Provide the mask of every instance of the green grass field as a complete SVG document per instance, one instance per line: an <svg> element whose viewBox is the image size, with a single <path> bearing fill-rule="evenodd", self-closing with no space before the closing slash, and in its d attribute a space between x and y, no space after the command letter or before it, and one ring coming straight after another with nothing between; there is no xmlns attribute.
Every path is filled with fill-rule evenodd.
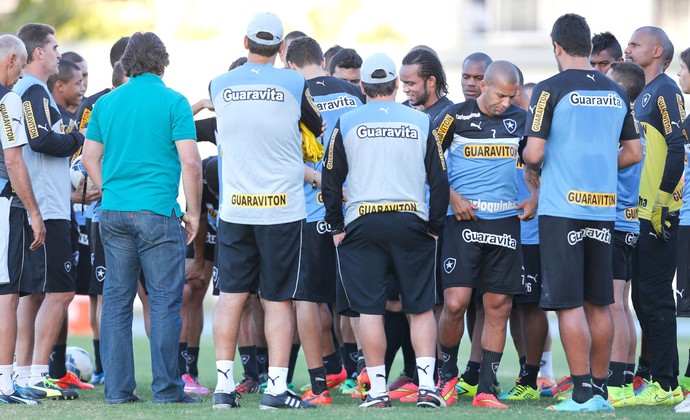
<svg viewBox="0 0 690 420"><path fill-rule="evenodd" d="M231 417L264 419L281 418L323 418L340 419L355 418L380 419L456 418L462 416L470 416L474 418L547 418L562 417L566 414L550 413L544 410L554 400L544 399L534 402L512 403L509 410L495 410L471 407L471 399L463 399L446 409L438 410L420 409L413 405L394 402L394 408L385 410L375 409L357 409L355 400L348 396L334 395L333 406L306 411L263 411L258 408L260 394L245 396L241 401L242 408L229 410L212 410L209 396L200 404L177 404L161 405L152 403L150 361L147 338L135 338L136 376L138 385L137 392L144 402L136 404L118 405L108 405L102 393L102 386L98 386L94 391L82 391L79 399L72 401L46 401L38 407L16 406L0 406L0 419L88 418L131 419L155 418L184 419L226 418ZM662 407L635 407L619 409L612 413L600 414L576 414L580 416L631 419L652 419L676 417L672 406ZM200 382L212 390L216 379L212 341L210 337L204 337L200 358ZM510 340L499 373L499 380L504 388L509 387L518 372L517 356ZM554 374L559 378L568 372L560 342L554 341ZM297 389L309 381L303 358L299 358L294 381ZM92 354L91 340L87 338L70 338L69 345L81 346ZM685 357L690 341L684 340L678 343L681 360L681 371L685 368ZM460 363L463 367L469 351L468 342L464 339L460 353ZM399 359L392 370L391 376L396 376L402 368ZM238 362L235 369L235 379L241 378L242 369Z"/></svg>

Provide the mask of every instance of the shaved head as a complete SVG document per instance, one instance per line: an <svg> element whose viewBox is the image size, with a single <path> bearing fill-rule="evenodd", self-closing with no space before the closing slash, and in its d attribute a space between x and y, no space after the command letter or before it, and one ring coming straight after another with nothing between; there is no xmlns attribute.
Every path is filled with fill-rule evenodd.
<svg viewBox="0 0 690 420"><path fill-rule="evenodd" d="M519 84L520 78L519 74L515 65L507 61L495 61L489 65L486 71L484 78L487 84L492 84L498 81L509 84Z"/></svg>

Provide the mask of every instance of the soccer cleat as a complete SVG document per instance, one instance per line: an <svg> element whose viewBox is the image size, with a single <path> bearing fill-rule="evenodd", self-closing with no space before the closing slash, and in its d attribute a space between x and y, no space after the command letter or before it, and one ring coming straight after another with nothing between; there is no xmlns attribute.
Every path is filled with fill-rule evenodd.
<svg viewBox="0 0 690 420"><path fill-rule="evenodd" d="M636 395L634 400L637 405L653 406L662 405L673 405L674 401L674 396L672 390L667 391L662 389L658 383L659 382L648 382L642 391Z"/></svg>
<svg viewBox="0 0 690 420"><path fill-rule="evenodd" d="M528 385L524 385L517 383L510 390L500 395L499 398L501 400L518 401L524 401L535 400L539 399L540 395L539 390Z"/></svg>
<svg viewBox="0 0 690 420"><path fill-rule="evenodd" d="M261 385L254 379L250 377L243 373L244 379L236 385L237 392L240 394L246 394L259 393L261 389Z"/></svg>
<svg viewBox="0 0 690 420"><path fill-rule="evenodd" d="M607 402L598 395L582 403L578 403L571 398L568 398L557 404L546 407L550 411L571 412L587 412L608 411L602 401Z"/></svg>
<svg viewBox="0 0 690 420"><path fill-rule="evenodd" d="M303 401L293 393L288 390L278 395L275 395L264 393L260 403L260 409L265 410L290 409L310 409L317 408L316 405Z"/></svg>
<svg viewBox="0 0 690 420"><path fill-rule="evenodd" d="M418 384L417 386L411 380L406 383L395 389L389 390L389 397L393 400L400 400L408 396L416 396L419 390ZM416 400L411 401L403 401L406 402L416 402Z"/></svg>
<svg viewBox="0 0 690 420"><path fill-rule="evenodd" d="M617 408L634 405L634 401L635 397L633 389L631 385L625 385L621 386L608 386L608 399L613 407Z"/></svg>
<svg viewBox="0 0 690 420"><path fill-rule="evenodd" d="M683 401L674 407L674 411L677 413L690 413L690 397L686 397Z"/></svg>
<svg viewBox="0 0 690 420"><path fill-rule="evenodd" d="M72 400L78 398L79 394L75 390L69 389L63 389L58 386L48 378L45 378L38 383L24 387L24 394L30 397L38 399L44 399L44 398L56 400Z"/></svg>
<svg viewBox="0 0 690 420"><path fill-rule="evenodd" d="M342 394L352 394L356 391L355 383L354 379L350 378L347 378L340 386L338 391Z"/></svg>
<svg viewBox="0 0 690 420"><path fill-rule="evenodd" d="M474 396L472 406L482 407L500 409L506 409L509 407L502 403L497 399L495 395L487 393L480 393Z"/></svg>
<svg viewBox="0 0 690 420"><path fill-rule="evenodd" d="M439 408L448 406L445 399L440 395L438 391L433 391L425 389L419 389L417 396L417 406L427 408Z"/></svg>
<svg viewBox="0 0 690 420"><path fill-rule="evenodd" d="M326 378L327 382L328 389L332 389L332 388L336 387L342 383L347 379L347 371L343 366L341 370L338 374L327 374Z"/></svg>
<svg viewBox="0 0 690 420"><path fill-rule="evenodd" d="M447 406L449 406L458 401L458 394L459 396L458 388L462 379L455 376L449 378L444 375L439 375L439 381L437 385L437 389L440 395L445 401ZM476 394L476 385L474 388L474 392L472 395ZM470 395L464 394L468 397Z"/></svg>
<svg viewBox="0 0 690 420"><path fill-rule="evenodd" d="M389 390L397 389L412 381L411 377L405 375L404 372L401 372L401 375L390 383L388 386Z"/></svg>
<svg viewBox="0 0 690 420"><path fill-rule="evenodd" d="M223 409L234 408L241 407L239 402L241 395L237 391L233 391L230 393L214 393L212 399L212 408L217 409Z"/></svg>
<svg viewBox="0 0 690 420"><path fill-rule="evenodd" d="M184 388L184 393L192 395L206 395L210 394L210 390L200 385L196 379L192 376L186 373L182 375L182 379L185 385Z"/></svg>
<svg viewBox="0 0 690 420"><path fill-rule="evenodd" d="M81 381L73 372L67 371L66 375L59 379L53 381L57 386L63 389L85 389L89 390L94 389L94 385L87 383Z"/></svg>
<svg viewBox="0 0 690 420"><path fill-rule="evenodd" d="M546 389L552 388L552 387L556 385L556 383L553 379L553 378L542 377L538 377L537 380L537 387L540 392Z"/></svg>
<svg viewBox="0 0 690 420"><path fill-rule="evenodd" d="M649 381L640 376L634 376L633 385L633 387L635 395L637 395L648 385Z"/></svg>
<svg viewBox="0 0 690 420"><path fill-rule="evenodd" d="M684 397L681 386L677 386L672 392L673 392L673 396L674 404L678 404L682 402L684 399Z"/></svg>
<svg viewBox="0 0 690 420"><path fill-rule="evenodd" d="M104 377L104 372L102 372L98 374L94 374L91 380L91 383L94 385L103 385L104 383L105 375Z"/></svg>
<svg viewBox="0 0 690 420"><path fill-rule="evenodd" d="M366 396L360 404L358 404L358 407L363 408L371 407L380 408L391 408L391 400L388 395L385 394L377 397L373 397L368 394Z"/></svg>
<svg viewBox="0 0 690 420"><path fill-rule="evenodd" d="M554 386L549 389L542 390L540 393L541 396L550 397L555 397L569 390L573 385L571 376L565 376L559 380Z"/></svg>
<svg viewBox="0 0 690 420"><path fill-rule="evenodd" d="M685 376L681 376L679 379L679 385L681 386L683 393L684 396L690 394L690 377Z"/></svg>
<svg viewBox="0 0 690 420"><path fill-rule="evenodd" d="M320 394L314 394L310 388L301 398L302 401L315 405L332 405L332 398L330 393L327 389Z"/></svg>
<svg viewBox="0 0 690 420"><path fill-rule="evenodd" d="M472 397L476 396L478 384L472 385L467 383L461 378L457 379L456 391L458 397Z"/></svg>
<svg viewBox="0 0 690 420"><path fill-rule="evenodd" d="M0 404L12 404L33 405L37 405L41 402L37 399L26 396L21 394L16 388L13 393L9 395L5 395L0 392Z"/></svg>
<svg viewBox="0 0 690 420"><path fill-rule="evenodd" d="M352 394L352 398L360 398L364 399L365 396L371 387L371 384L366 368L364 368L357 377L355 382L356 386L356 392Z"/></svg>

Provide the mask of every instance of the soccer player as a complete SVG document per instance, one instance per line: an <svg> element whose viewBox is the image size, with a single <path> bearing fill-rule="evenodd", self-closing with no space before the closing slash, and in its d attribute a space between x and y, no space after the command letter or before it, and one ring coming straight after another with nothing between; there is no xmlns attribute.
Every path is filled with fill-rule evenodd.
<svg viewBox="0 0 690 420"><path fill-rule="evenodd" d="M334 55L339 51L343 49L343 47L337 44L336 44L324 51L324 71L326 75L331 75L329 71L330 71L330 64Z"/></svg>
<svg viewBox="0 0 690 420"><path fill-rule="evenodd" d="M636 403L644 405L673 404L674 393L679 392L677 378L679 366L678 357L674 293L671 285L676 271L678 211L682 205L682 186L681 179L684 161L684 145L688 138L682 126L685 117L683 96L674 80L664 73L667 60L673 57L673 46L665 32L658 27L641 27L633 33L624 52L626 60L639 64L645 72L646 85L635 104L635 115L644 128L646 143L646 154L640 181L639 203L640 235L634 252L632 274L632 292L633 304L641 327L643 347L647 346L649 350L649 361L640 358L638 373L645 364L649 366L648 386L636 396Z"/></svg>
<svg viewBox="0 0 690 420"><path fill-rule="evenodd" d="M61 58L58 68L58 73L49 77L46 84L58 107L65 125L65 132L69 132L76 128L76 117L75 113L84 96L85 89L80 68L75 63Z"/></svg>
<svg viewBox="0 0 690 420"><path fill-rule="evenodd" d="M480 83L483 79L487 68L492 62L492 59L486 54L481 52L477 52L469 55L465 58L462 65L461 82L462 89L465 100L476 99L481 94L480 87Z"/></svg>
<svg viewBox="0 0 690 420"><path fill-rule="evenodd" d="M367 104L342 116L333 130L324 171L323 187L326 216L336 246L340 279L346 292L351 309L360 314L359 334L372 387L359 407L391 407L391 402L386 389L384 324L383 320L386 304L387 275L392 272L400 288L403 311L409 316L419 378L417 406L446 407L446 401L439 395L433 380L435 366L436 322L433 313L436 295L435 282L436 240L443 226L448 200L448 182L442 150L432 132L429 116L394 102L398 86L396 64L385 54L375 54L363 62L361 88L367 96ZM347 177L348 198L344 217L342 210L342 187ZM429 206L425 196L427 180L430 190Z"/></svg>
<svg viewBox="0 0 690 420"><path fill-rule="evenodd" d="M62 54L62 59L73 62L75 64L79 67L81 73L83 86L84 86L84 91L86 91L88 87L88 79L89 75L88 70L88 66L86 60L82 56L77 53L72 51L69 51ZM75 108L71 109L72 112L76 112L77 108L76 106Z"/></svg>
<svg viewBox="0 0 690 420"><path fill-rule="evenodd" d="M4 321L0 325L0 336L4 338L0 344L0 402L7 404L17 404L36 405L39 401L26 395L15 389L12 378L14 353L17 334L17 307L20 293L32 292L32 286L25 270L29 268L24 262L29 250L34 250L41 246L45 239L45 228L40 210L35 198L26 165L22 156L22 149L28 142L24 128L24 121L21 98L11 90L20 77L23 67L27 60L27 51L22 41L13 34L0 35L0 119L4 128L0 131L0 212L4 218L1 230L4 245L0 253L0 315ZM27 214L30 218L33 240L29 229L29 221Z"/></svg>
<svg viewBox="0 0 690 420"><path fill-rule="evenodd" d="M516 67L510 62L500 61L490 64L480 84L481 96L450 107L437 117L434 126L444 150L449 152L449 177L452 195L457 195L457 205L451 205L446 222L442 255L443 265L442 281L444 292L444 306L439 323L439 340L444 361L440 381L441 394L446 401L453 402L457 400L456 385L458 381L457 355L463 328L463 317L473 295L473 289L482 294L485 317L481 333L481 358L478 383L473 405L494 408L508 408L497 400L491 389L504 349L507 324L512 305L512 297L524 291L521 281L521 264L516 172L515 162L519 143L524 129L525 111L510 103L519 89L519 77ZM529 207L520 217L527 220L533 217L534 209Z"/></svg>
<svg viewBox="0 0 690 420"><path fill-rule="evenodd" d="M108 278L104 285L101 332L106 401L112 404L137 402L132 341L132 302L136 294L141 272L145 275L151 314L150 336L152 357L153 399L156 403L195 403L200 401L185 394L175 357L181 324L180 311L184 281L185 243L189 244L197 233L201 187L201 162L196 145L196 135L191 108L185 97L165 86L161 78L169 62L165 46L158 36L151 32L136 32L131 38L120 61L130 81L106 95L95 106L89 124L83 156L83 164L96 186L104 192L100 225L108 270ZM181 178L188 211L183 215L176 199Z"/></svg>
<svg viewBox="0 0 690 420"><path fill-rule="evenodd" d="M68 389L61 389L48 378L48 366L51 352L63 322L64 314L73 298L75 291L75 281L72 271L74 267L70 233L71 185L69 171L70 157L80 149L85 138L80 132L63 133L64 126L58 107L47 89L46 82L50 76L58 73L59 54L54 28L43 24L29 23L18 29L18 36L27 47L28 59L23 72L24 76L12 89L22 97L25 120L25 128L30 148L26 148L23 152L37 202L43 216L46 229L46 239L44 245L30 254L34 284L34 293L21 299L19 313L19 332L17 350L17 382L33 396L40 398L50 398L73 399L78 397L78 392Z"/></svg>
<svg viewBox="0 0 690 420"><path fill-rule="evenodd" d="M612 33L608 32L604 32L599 34L595 34L592 40L592 51L590 54L590 63L593 68L606 75L613 63L624 61L622 49L618 41Z"/></svg>
<svg viewBox="0 0 690 420"><path fill-rule="evenodd" d="M557 411L596 411L613 409L607 400L606 387L613 331L609 305L613 303L612 258L611 236L616 215L617 168L624 168L640 161L642 153L637 126L631 113L629 97L622 87L592 68L589 62L591 43L589 26L584 18L575 14L567 14L558 18L552 27L551 36L555 56L560 73L538 84L533 91L526 131L528 137L523 157L530 182L535 188L540 185L539 210L540 253L543 279L540 306L545 309L558 309L559 328L573 383L572 397L548 408ZM542 172L539 184L539 168Z"/></svg>
<svg viewBox="0 0 690 420"><path fill-rule="evenodd" d="M214 319L214 336L216 347L217 386L213 398L213 406L217 408L238 407L238 397L233 380L233 363L241 312L250 290L258 285L265 311L265 328L269 351L268 384L260 404L262 409L293 408L312 408L317 406L302 401L294 394L288 392L287 379L293 324L292 300L299 276L302 228L306 214L303 186L305 158L319 159L315 135L321 133L322 121L303 76L295 71L274 68L277 55L284 47L282 21L273 13L261 13L254 16L247 28L244 45L249 51L247 63L212 80L210 86L210 94L217 116L219 154L222 158L222 202L216 247L219 247L219 296Z"/></svg>
<svg viewBox="0 0 690 420"><path fill-rule="evenodd" d="M297 316L297 325L309 372L311 387L303 396L302 400L314 404L327 405L332 403L329 389L337 386L348 377L335 350L331 332L332 320L329 307L336 303L336 266L335 249L330 233L330 226L324 220L326 212L320 188L323 162L305 164L304 186L307 210L301 277L294 297ZM296 39L291 43L286 55L288 66L304 75L313 99L328 128L323 137L329 139L339 117L349 111L362 105L365 100L361 92L352 84L332 76L327 76L323 70L323 54L316 40L307 36Z"/></svg>
<svg viewBox="0 0 690 420"><path fill-rule="evenodd" d="M607 384L609 400L615 408L633 404L634 392L632 383L637 341L635 324L628 304L630 297L630 280L632 276L632 255L639 236L638 202L640 178L643 164L642 162L620 170L618 176L616 211L616 218L613 235L613 281L615 303L611 305L614 331L611 359ZM634 63L616 61L610 66L609 77L624 87L633 104L646 84L644 72L640 66ZM644 137L640 135L641 139L644 145Z"/></svg>
<svg viewBox="0 0 690 420"><path fill-rule="evenodd" d="M448 89L444 69L437 55L428 49L422 48L416 48L407 53L403 59L400 71L400 81L402 85L402 89L408 99L410 106L415 107L429 115L432 121L448 106L453 104L447 97Z"/></svg>
<svg viewBox="0 0 690 420"><path fill-rule="evenodd" d="M328 67L330 75L347 81L356 85L360 83L361 73L362 59L354 49L350 48L344 48L337 52L333 57Z"/></svg>

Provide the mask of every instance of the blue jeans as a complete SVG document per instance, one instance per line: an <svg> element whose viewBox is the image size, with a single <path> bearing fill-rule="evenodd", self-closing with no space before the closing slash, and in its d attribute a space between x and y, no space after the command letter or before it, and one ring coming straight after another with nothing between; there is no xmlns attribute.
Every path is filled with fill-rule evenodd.
<svg viewBox="0 0 690 420"><path fill-rule="evenodd" d="M182 322L180 314L183 288L185 280L184 267L186 246L184 230L177 218L164 216L145 211L139 212L103 211L100 220L100 233L105 252L107 274L104 284L101 323L101 351L105 377L105 395L108 403L121 403L131 400L136 386L132 342L133 301L136 295L140 272L144 275L148 291L151 314L150 345L153 379L152 386L154 401L160 403L179 401L184 395L184 388L177 362L178 344Z"/></svg>

